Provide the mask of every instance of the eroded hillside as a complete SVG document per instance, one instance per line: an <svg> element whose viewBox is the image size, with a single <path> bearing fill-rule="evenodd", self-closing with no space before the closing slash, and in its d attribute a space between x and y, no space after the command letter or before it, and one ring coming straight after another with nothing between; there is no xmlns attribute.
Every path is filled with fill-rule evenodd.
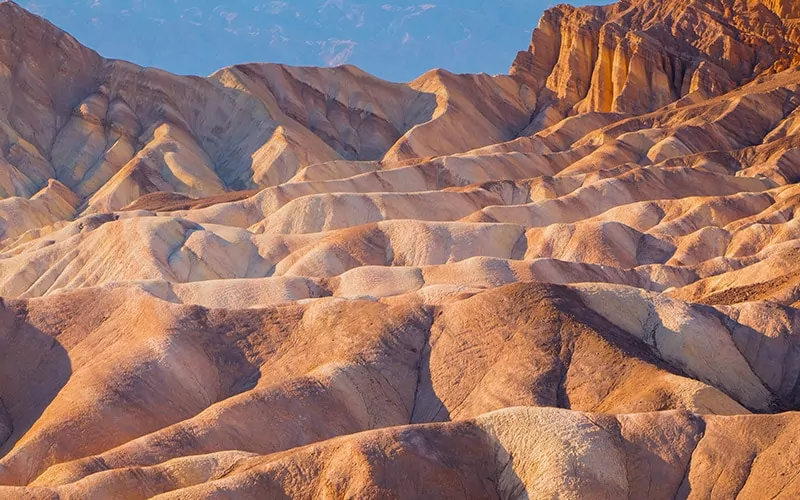
<svg viewBox="0 0 800 500"><path fill-rule="evenodd" d="M457 75L438 69L405 84L387 83L352 67L326 69L254 64L225 68L207 78L182 77L103 58L9 0L0 5L0 498L124 498L795 498L800 495L797 446L800 434L800 249L800 11L791 0L625 0L609 7L555 7L547 12L507 76Z"/></svg>

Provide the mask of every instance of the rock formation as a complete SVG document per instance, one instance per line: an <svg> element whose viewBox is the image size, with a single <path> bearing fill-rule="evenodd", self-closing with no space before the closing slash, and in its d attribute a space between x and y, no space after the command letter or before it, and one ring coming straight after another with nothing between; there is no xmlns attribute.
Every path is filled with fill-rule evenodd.
<svg viewBox="0 0 800 500"><path fill-rule="evenodd" d="M0 497L14 499L131 498L796 498L800 393L800 9L788 0L624 0L611 6L549 9L508 75L456 75L437 69L407 84L388 83L352 67L325 69L253 64L225 68L207 78L183 77L103 58L9 0L0 3Z"/></svg>
<svg viewBox="0 0 800 500"><path fill-rule="evenodd" d="M547 11L534 33L529 50L518 55L511 72L532 83L548 106L540 106L532 131L537 131L568 115L595 111L640 114L654 111L688 95L698 93L704 97L720 95L762 74L779 72L800 63L800 33L795 19L800 12L795 2L776 0L667 0L624 0L606 7L576 8L565 5Z"/></svg>

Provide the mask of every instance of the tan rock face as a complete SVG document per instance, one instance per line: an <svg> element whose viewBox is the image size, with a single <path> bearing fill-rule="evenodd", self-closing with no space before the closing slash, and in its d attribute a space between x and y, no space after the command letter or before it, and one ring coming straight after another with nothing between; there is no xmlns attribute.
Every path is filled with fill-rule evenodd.
<svg viewBox="0 0 800 500"><path fill-rule="evenodd" d="M125 498L794 498L800 496L796 470L800 401L800 85L797 3L784 1L632 0L605 7L549 9L508 76L456 75L436 69L407 84L386 83L353 67L321 69L254 64L225 68L207 78L189 78L104 59L10 1L0 1L0 499Z"/></svg>
<svg viewBox="0 0 800 500"><path fill-rule="evenodd" d="M529 50L518 55L511 72L533 83L541 92L539 98L555 108L560 115L595 111L639 114L655 110L696 91L706 96L720 95L765 72L780 71L800 62L800 39L792 18L797 16L797 3L778 0L729 2L682 0L634 0L621 2L605 7L574 8L569 6L555 7L546 13L534 33Z"/></svg>

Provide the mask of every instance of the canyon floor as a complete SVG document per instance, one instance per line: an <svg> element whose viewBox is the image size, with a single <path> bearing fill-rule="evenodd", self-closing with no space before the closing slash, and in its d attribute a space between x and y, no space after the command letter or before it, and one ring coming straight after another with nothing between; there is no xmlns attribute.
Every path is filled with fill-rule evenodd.
<svg viewBox="0 0 800 500"><path fill-rule="evenodd" d="M608 7L556 7L547 11L507 75L459 75L436 69L407 84L382 81L354 67L305 68L256 63L226 68L206 78L179 76L101 57L59 29L8 0L2 0L0 15L0 499L279 498L754 498L800 498L800 207L800 5L793 0L624 0Z"/></svg>

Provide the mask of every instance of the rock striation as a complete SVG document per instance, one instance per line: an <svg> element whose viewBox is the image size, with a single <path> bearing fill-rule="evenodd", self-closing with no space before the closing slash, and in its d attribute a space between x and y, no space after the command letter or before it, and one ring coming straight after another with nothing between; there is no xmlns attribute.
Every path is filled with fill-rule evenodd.
<svg viewBox="0 0 800 500"><path fill-rule="evenodd" d="M787 0L625 0L603 8L558 6L548 10L508 76L458 75L436 69L409 83L388 83L349 66L325 69L253 64L225 68L207 78L179 76L103 58L11 1L0 1L0 497L12 499L143 498L796 498L800 389L800 9Z"/></svg>
<svg viewBox="0 0 800 500"><path fill-rule="evenodd" d="M699 93L705 97L720 95L762 74L779 72L800 63L800 33L794 19L798 17L797 3L784 1L624 0L608 6L577 8L565 5L547 11L534 32L530 48L518 55L510 73L529 80L549 105L539 110L533 131L550 125L567 115L597 111L641 114L659 109L690 94Z"/></svg>

